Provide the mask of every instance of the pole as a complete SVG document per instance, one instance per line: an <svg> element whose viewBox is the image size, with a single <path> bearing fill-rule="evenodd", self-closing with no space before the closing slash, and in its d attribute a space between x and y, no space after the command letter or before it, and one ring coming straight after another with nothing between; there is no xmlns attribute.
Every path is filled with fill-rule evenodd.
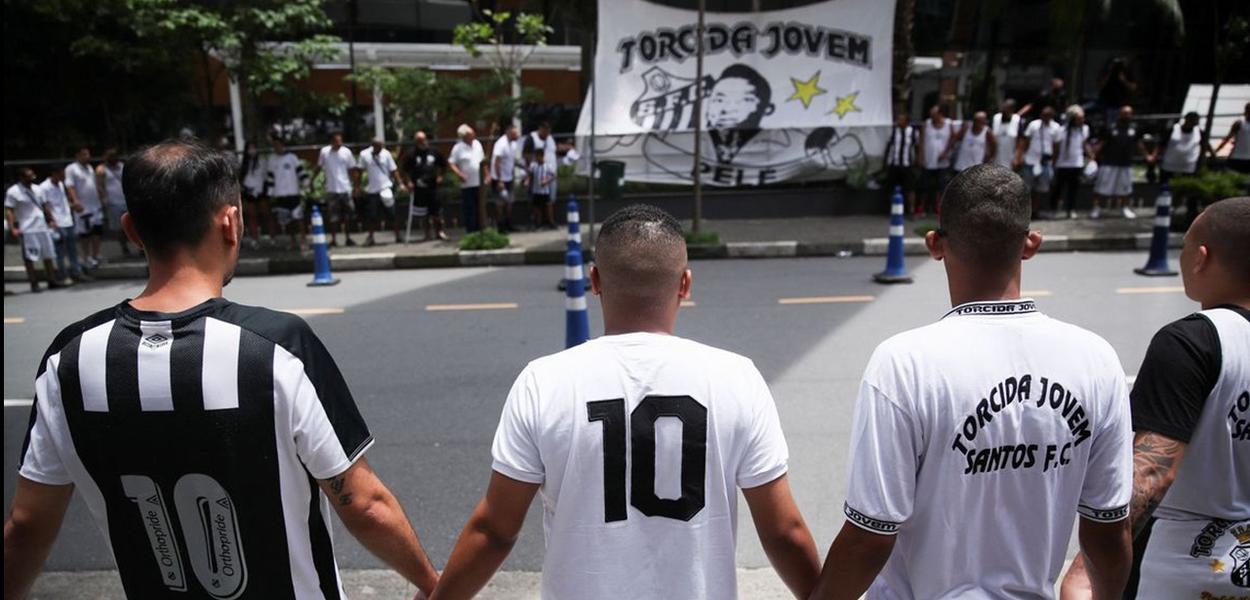
<svg viewBox="0 0 1250 600"><path fill-rule="evenodd" d="M383 93L379 83L375 83L373 87L373 106L375 118L374 131L374 137L378 139L385 139L385 133L384 107L383 98Z"/></svg>
<svg viewBox="0 0 1250 600"><path fill-rule="evenodd" d="M701 154L701 142L703 119L703 90L705 17L706 0L698 0L698 12L696 33L697 41L696 59L695 112L693 181L694 187L694 210L692 222L692 231L696 233L700 231L702 216Z"/></svg>
<svg viewBox="0 0 1250 600"><path fill-rule="evenodd" d="M231 76L228 79L234 142L236 152L242 152L244 148L243 121L241 102L240 87L237 79Z"/></svg>
<svg viewBox="0 0 1250 600"><path fill-rule="evenodd" d="M1219 35L1218 2L1211 2L1213 30L1213 38L1215 78L1206 116L1206 131L1205 140L1199 142L1209 148L1213 126L1214 113L1222 81L1223 67L1220 50ZM1207 152L1199 152L1199 165L1205 163L1207 156ZM1187 215L1187 219L1192 219L1193 215Z"/></svg>
<svg viewBox="0 0 1250 600"><path fill-rule="evenodd" d="M588 231L587 248L594 248L596 236L595 215L595 179L596 157L595 151L596 129L596 109L597 105L596 82L596 61L592 60L591 65L590 85L591 109L589 144L588 193ZM591 35L592 52L597 52L597 31Z"/></svg>
<svg viewBox="0 0 1250 600"><path fill-rule="evenodd" d="M349 0L348 7L349 14L348 25L348 38L349 64L350 74L354 76L356 73L356 64L354 50L354 31L356 23L356 9L357 5L355 0ZM346 131L348 142L353 141L355 129L354 119L357 107L357 86L353 77L350 82L351 105L348 110L347 114Z"/></svg>

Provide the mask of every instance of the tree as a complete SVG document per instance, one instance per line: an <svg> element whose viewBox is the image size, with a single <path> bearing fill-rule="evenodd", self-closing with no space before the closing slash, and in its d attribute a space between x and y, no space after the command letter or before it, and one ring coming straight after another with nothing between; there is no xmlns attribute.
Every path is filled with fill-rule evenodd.
<svg viewBox="0 0 1250 600"><path fill-rule="evenodd" d="M314 111L341 114L347 103L343 96L320 96L296 85L310 75L313 64L337 56L337 37L320 33L333 24L322 8L323 0L241 0L225 3L202 0L127 0L132 13L132 25L140 37L152 40L176 39L193 48L202 70L204 102L207 107L212 106L212 90L221 76L225 75L238 82L244 90L250 118L244 128L254 135L258 129L258 112L263 96L275 96L284 117Z"/></svg>
<svg viewBox="0 0 1250 600"><path fill-rule="evenodd" d="M1071 89L1075 100L1079 99L1082 92L1083 80L1083 60L1088 39L1096 24L1106 19L1110 13L1113 0L1053 0L1049 5L1051 20L1052 44L1054 49L1062 55L1066 55L1071 66ZM1185 28L1183 14L1178 0L1151 0L1147 2L1136 3L1143 9L1159 11L1166 15L1173 26L1178 41L1183 37Z"/></svg>
<svg viewBox="0 0 1250 600"><path fill-rule="evenodd" d="M491 66L491 72L494 82L492 93L486 96L487 102L482 112L492 116L492 122L516 118L523 103L535 101L541 97L541 92L521 86L521 71L537 47L546 45L547 38L553 31L542 15L522 12L515 15L507 11L493 11L483 8L480 20L459 25L454 29L453 40L475 58L486 56Z"/></svg>

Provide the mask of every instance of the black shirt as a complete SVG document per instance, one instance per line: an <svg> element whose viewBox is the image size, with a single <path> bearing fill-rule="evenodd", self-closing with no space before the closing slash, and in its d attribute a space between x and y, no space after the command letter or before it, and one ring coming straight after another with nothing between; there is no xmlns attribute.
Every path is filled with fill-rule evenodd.
<svg viewBox="0 0 1250 600"><path fill-rule="evenodd" d="M1193 314L1163 327L1152 339L1130 396L1134 431L1153 431L1182 442L1188 443L1197 424L1206 400L1216 384L1222 369L1222 352L1217 330L1208 319L1199 314ZM1230 309L1250 320L1250 310L1237 306L1225 305L1220 307Z"/></svg>
<svg viewBox="0 0 1250 600"><path fill-rule="evenodd" d="M400 166L404 173L413 183L416 188L437 188L437 177L444 172L447 166L446 159L438 151L428 147L423 149L415 148L405 153Z"/></svg>
<svg viewBox="0 0 1250 600"><path fill-rule="evenodd" d="M1110 166L1131 166L1133 156L1137 149L1137 133L1135 127L1131 124L1122 127L1119 123L1114 123L1110 126L1103 129L1099 136L1103 143L1099 151L1097 158L1100 164Z"/></svg>

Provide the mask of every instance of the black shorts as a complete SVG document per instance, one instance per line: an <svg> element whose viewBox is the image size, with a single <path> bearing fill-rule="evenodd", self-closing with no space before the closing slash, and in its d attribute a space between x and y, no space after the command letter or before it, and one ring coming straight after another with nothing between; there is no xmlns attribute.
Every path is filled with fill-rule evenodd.
<svg viewBox="0 0 1250 600"><path fill-rule="evenodd" d="M301 196L279 196L273 198L271 204L272 208L279 209L284 209L290 211L296 210L301 204Z"/></svg>
<svg viewBox="0 0 1250 600"><path fill-rule="evenodd" d="M916 175L914 167L900 166L889 166L887 170L885 183L888 190L892 193L895 187L901 187L904 193L914 191Z"/></svg>
<svg viewBox="0 0 1250 600"><path fill-rule="evenodd" d="M531 203L533 207L544 207L551 203L551 198L549 194L532 194L531 197Z"/></svg>
<svg viewBox="0 0 1250 600"><path fill-rule="evenodd" d="M441 217L442 213L442 206L435 188L424 188L418 187L413 189L412 196L413 215L420 217L428 216Z"/></svg>
<svg viewBox="0 0 1250 600"><path fill-rule="evenodd" d="M388 207L383 201L381 194L365 194L363 197L366 219L373 221L388 219L393 220L395 215L394 205Z"/></svg>
<svg viewBox="0 0 1250 600"><path fill-rule="evenodd" d="M923 169L920 179L919 190L927 192L942 192L948 183L951 177L949 169L941 168L943 169Z"/></svg>
<svg viewBox="0 0 1250 600"><path fill-rule="evenodd" d="M255 194L245 188L241 189L241 194L243 202L247 204L255 204L261 201L263 198Z"/></svg>

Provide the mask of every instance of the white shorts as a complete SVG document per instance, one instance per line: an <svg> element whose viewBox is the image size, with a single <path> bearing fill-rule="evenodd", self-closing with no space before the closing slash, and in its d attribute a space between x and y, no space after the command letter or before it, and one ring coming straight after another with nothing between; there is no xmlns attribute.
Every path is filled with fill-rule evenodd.
<svg viewBox="0 0 1250 600"><path fill-rule="evenodd" d="M110 231L121 232L121 216L128 210L124 204L111 204L106 207L105 212L107 215L107 227Z"/></svg>
<svg viewBox="0 0 1250 600"><path fill-rule="evenodd" d="M1129 197L1132 193L1132 180L1131 167L1125 166L1114 166L1099 164L1094 191L1096 195L1107 197Z"/></svg>
<svg viewBox="0 0 1250 600"><path fill-rule="evenodd" d="M1153 525L1142 561L1137 600L1213 597L1217 598L1242 598L1250 595L1250 542L1239 543L1237 535L1250 535L1250 521L1231 522L1225 521L1191 520L1182 521L1157 519Z"/></svg>
<svg viewBox="0 0 1250 600"><path fill-rule="evenodd" d="M1028 188L1033 192L1042 194L1049 193L1053 176L1053 166L1042 166L1039 173L1035 172L1035 166L1027 164L1023 166L1021 175Z"/></svg>
<svg viewBox="0 0 1250 600"><path fill-rule="evenodd" d="M77 233L81 236L96 234L95 235L102 233L104 217L99 210L94 212L84 212L77 215L76 223Z"/></svg>
<svg viewBox="0 0 1250 600"><path fill-rule="evenodd" d="M28 233L21 234L24 260L36 263L45 260L55 260L56 258L54 241L51 232L45 231L40 232Z"/></svg>

